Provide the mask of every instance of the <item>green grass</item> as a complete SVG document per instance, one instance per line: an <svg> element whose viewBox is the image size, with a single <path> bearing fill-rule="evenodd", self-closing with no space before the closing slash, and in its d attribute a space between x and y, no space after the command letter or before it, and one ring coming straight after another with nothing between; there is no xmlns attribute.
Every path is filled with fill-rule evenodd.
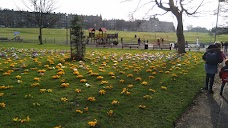
<svg viewBox="0 0 228 128"><path fill-rule="evenodd" d="M143 40L148 40L150 44L151 43L155 43L156 42L156 38L163 38L165 39L165 43L175 42L177 40L176 33L174 32L166 32L168 33L162 32L155 32L157 33L151 32L135 32L119 31L109 30L105 33L110 34L118 33L119 37L119 42L121 37L123 37L123 41L126 42L137 42L137 39L133 38L136 34L138 39L139 36L143 42ZM0 37L7 37L10 39L14 38L14 33L15 31L19 31L21 33L19 37L23 38L23 42L28 43L38 43L38 28L1 28L0 31ZM57 44L65 44L66 40L66 29L58 29L44 28L43 31L43 37L44 43L48 43L48 44L52 43ZM196 43L196 39L198 38L200 43L202 42L207 43L213 42L214 40L214 36L210 36L208 33L188 32L184 32L185 38L185 40L189 42L190 43ZM218 41L226 41L228 40L228 36L226 35L218 35L217 38ZM85 30L85 36L88 36L88 30ZM99 34L98 30L97 32L96 30L96 34Z"/></svg>
<svg viewBox="0 0 228 128"><path fill-rule="evenodd" d="M26 43L14 43L4 44L0 43L1 52L5 52L9 58L0 57L0 93L4 94L0 99L0 103L5 103L6 107L0 106L0 127L10 127L27 128L29 127L38 128L42 127L49 128L61 125L66 128L85 128L90 127L87 122L97 120L96 128L136 128L140 127L149 128L170 128L177 119L186 109L193 100L203 85L204 79L203 61L201 59L202 53L198 52L189 52L183 55L179 55L174 51L157 51L112 49L87 48L85 61L78 62L68 60L69 56L68 48L64 45L41 45ZM78 71L84 78L91 87L86 87L86 83L80 82L82 78L76 78L80 75L75 75L73 71ZM53 79L52 76L56 75L61 69L65 74L58 79ZM31 120L25 120L25 122L13 121L14 118L26 119L28 115ZM38 52L39 56L34 59L31 55L34 50ZM40 89L52 89L54 92L48 92L40 93ZM63 80L70 85L65 88L61 87L62 81ZM89 97L95 97L97 101L91 102L86 99ZM113 110L113 115L108 117L107 113L109 110ZM112 105L112 100L116 100L120 103L117 105ZM107 92L103 95L99 94L99 90L104 90ZM95 73L104 78L99 81ZM34 87L30 86L34 83L38 83L41 85ZM34 81L35 76L42 79L39 81ZM76 93L74 89L81 89L81 93ZM16 53L19 58L15 58L11 53ZM65 102L60 100L65 97L69 100ZM44 74L37 72L40 70L46 70ZM108 84L101 84L101 81L108 81ZM76 109L83 111L82 114L76 112ZM13 87L8 89L3 87L8 85ZM139 105L146 105L145 109L139 107ZM136 81L137 76L141 78L141 81ZM114 72L113 79L110 72ZM127 77L130 73L134 77ZM150 89L156 90L154 92L148 91ZM142 85L143 82L147 82L147 85ZM112 89L108 89L107 86L112 86ZM83 110L88 106L88 111ZM5 75L12 70L9 75ZM19 75L21 79L15 77ZM123 84L119 80L124 80ZM129 84L133 85L131 88Z"/></svg>

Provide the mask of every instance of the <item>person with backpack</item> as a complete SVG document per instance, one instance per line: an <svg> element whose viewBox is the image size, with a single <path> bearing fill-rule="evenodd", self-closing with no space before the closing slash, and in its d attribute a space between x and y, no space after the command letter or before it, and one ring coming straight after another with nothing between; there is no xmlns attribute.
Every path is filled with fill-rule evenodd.
<svg viewBox="0 0 228 128"><path fill-rule="evenodd" d="M222 83L220 91L220 95L222 95L224 88L225 85L228 81L228 59L226 60L225 61L225 66L221 68L220 73L219 71L219 76L222 80Z"/></svg>
<svg viewBox="0 0 228 128"><path fill-rule="evenodd" d="M212 87L213 87L214 82L215 74L217 74L218 70L218 64L221 63L222 63L223 59L222 53L220 49L217 45L213 44L211 46L210 44L208 48L207 49L207 50L202 57L202 58L205 62L205 66L204 66L206 73L206 78L205 85L204 89L207 90L208 90L209 93L213 93Z"/></svg>

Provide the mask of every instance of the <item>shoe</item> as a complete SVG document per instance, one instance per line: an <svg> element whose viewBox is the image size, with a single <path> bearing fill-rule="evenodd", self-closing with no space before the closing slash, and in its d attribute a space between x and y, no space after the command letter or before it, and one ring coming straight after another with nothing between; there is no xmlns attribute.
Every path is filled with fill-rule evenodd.
<svg viewBox="0 0 228 128"><path fill-rule="evenodd" d="M211 90L207 91L211 94L215 93Z"/></svg>

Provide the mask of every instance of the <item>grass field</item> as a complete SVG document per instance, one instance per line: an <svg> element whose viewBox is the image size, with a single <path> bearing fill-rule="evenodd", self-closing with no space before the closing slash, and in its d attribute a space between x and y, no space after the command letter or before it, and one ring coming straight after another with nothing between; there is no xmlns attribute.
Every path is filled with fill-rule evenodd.
<svg viewBox="0 0 228 128"><path fill-rule="evenodd" d="M0 127L5 128L64 128L86 128L90 127L101 128L137 128L141 127L146 128L171 128L175 122L191 103L197 94L203 86L204 78L203 62L201 58L202 53L198 52L191 52L181 55L177 54L176 51L157 51L141 50L111 49L87 48L85 61L69 61L69 48L65 45L48 44L40 45L32 43L19 43L5 42L0 44Z"/></svg>
<svg viewBox="0 0 228 128"><path fill-rule="evenodd" d="M176 37L176 33L174 32L170 33L158 32L155 33L151 32L135 32L117 31L111 31L109 30L105 33L110 34L118 33L119 35L119 41L122 36L125 43L126 42L137 42L137 39L133 38L136 34L138 39L139 36L143 42L143 40L148 40L150 44L151 43L154 43L156 40L156 38L163 38L165 39L165 43L175 42L177 40ZM20 36L23 38L23 42L32 43L38 43L38 28L1 28L0 31L0 37L7 37L11 40L14 36L14 32L17 31L21 33ZM43 30L43 38L44 42L48 43L65 44L66 40L66 29L52 29L46 28L44 29ZM214 36L211 36L207 33L187 32L184 33L186 41L190 43L195 43L197 38L198 38L200 43L209 43L214 41ZM221 35L217 36L217 41L228 41L228 35ZM85 30L85 36L88 36L88 30ZM100 32L96 31L96 35Z"/></svg>

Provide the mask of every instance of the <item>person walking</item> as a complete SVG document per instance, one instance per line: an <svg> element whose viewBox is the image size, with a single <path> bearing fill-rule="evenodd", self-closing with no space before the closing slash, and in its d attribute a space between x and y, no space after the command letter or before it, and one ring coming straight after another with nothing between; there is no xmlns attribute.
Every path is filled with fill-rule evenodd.
<svg viewBox="0 0 228 128"><path fill-rule="evenodd" d="M218 70L218 64L222 62L223 61L222 52L221 52L219 47L217 45L214 44L210 45L207 49L207 50L202 57L202 58L205 62L205 66L204 66L206 74L205 86L204 88L206 91L207 89L209 93L213 93L213 90L212 90L214 82L215 74L217 74Z"/></svg>
<svg viewBox="0 0 228 128"><path fill-rule="evenodd" d="M140 45L141 44L141 40L139 36L138 41L138 45Z"/></svg>
<svg viewBox="0 0 228 128"><path fill-rule="evenodd" d="M222 80L222 83L220 91L220 95L222 95L224 88L225 85L228 81L228 59L226 59L225 62L225 66L221 68L220 73L219 71L219 76Z"/></svg>

